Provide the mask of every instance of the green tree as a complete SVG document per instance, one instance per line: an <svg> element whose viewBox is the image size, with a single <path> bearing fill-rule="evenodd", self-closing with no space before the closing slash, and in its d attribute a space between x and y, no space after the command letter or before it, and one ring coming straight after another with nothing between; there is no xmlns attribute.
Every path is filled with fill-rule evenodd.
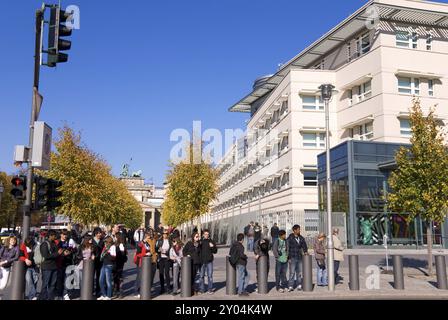
<svg viewBox="0 0 448 320"><path fill-rule="evenodd" d="M434 115L435 108L430 109L429 114L425 117L422 111L419 100L415 98L411 111L410 120L412 131L411 144L409 148L401 147L395 157L398 168L391 174L389 181L392 191L388 196L389 206L393 211L407 213L408 223L418 217L427 222L428 266L429 275L433 273L432 240L432 222L442 223L445 219L448 205L448 152L445 144L446 134L441 130L438 122Z"/></svg>
<svg viewBox="0 0 448 320"><path fill-rule="evenodd" d="M59 138L55 141L56 152L52 154L51 163L51 170L39 173L48 177L62 181L63 186L58 190L62 191L61 201L63 205L58 211L69 217L74 221L87 225L92 224L103 224L124 223L129 227L134 228L141 224L142 218L142 211L137 201L128 191L124 183L113 176L109 165L98 155L81 143L81 136L66 126L59 130Z"/></svg>
<svg viewBox="0 0 448 320"><path fill-rule="evenodd" d="M167 181L168 185L166 197L163 207L163 219L166 224L177 226L180 224L193 220L198 225L198 218L209 211L211 202L216 198L217 192L217 172L207 160L202 157L202 143L189 143L186 149L186 155L184 159L177 164L171 163L171 167L167 175Z"/></svg>

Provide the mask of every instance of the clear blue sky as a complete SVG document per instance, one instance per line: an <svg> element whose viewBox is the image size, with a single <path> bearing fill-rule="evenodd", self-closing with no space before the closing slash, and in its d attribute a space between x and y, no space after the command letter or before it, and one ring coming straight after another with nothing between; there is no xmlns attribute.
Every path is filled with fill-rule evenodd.
<svg viewBox="0 0 448 320"><path fill-rule="evenodd" d="M54 69L43 67L41 74L40 92L45 96L40 119L50 124L54 131L65 123L82 132L82 137L87 146L103 156L111 164L115 175L120 173L122 164L132 158L131 171L142 170L146 179L153 177L156 184L162 185L166 172L170 149L174 144L169 139L171 131L176 128L191 129L193 120L201 120L204 128L243 128L247 115L227 112L228 107L250 92L253 81L256 77L275 72L279 63L284 63L364 4L365 0L336 1L324 0L303 1L287 0L179 0L147 1L63 0L63 6L74 4L79 6L81 11L81 29L74 32L68 63L60 65ZM0 38L3 42L0 57L0 104L1 124L0 147L0 170L10 172L17 170L12 166L13 146L27 143L33 73L34 35L34 13L43 1L27 0L5 2L0 23Z"/></svg>

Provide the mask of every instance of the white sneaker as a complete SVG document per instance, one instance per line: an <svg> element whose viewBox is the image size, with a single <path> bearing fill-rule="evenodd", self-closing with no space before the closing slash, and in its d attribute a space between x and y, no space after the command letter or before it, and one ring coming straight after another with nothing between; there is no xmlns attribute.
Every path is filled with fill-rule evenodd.
<svg viewBox="0 0 448 320"><path fill-rule="evenodd" d="M109 297L104 297L103 300L111 300L111 298Z"/></svg>
<svg viewBox="0 0 448 320"><path fill-rule="evenodd" d="M302 290L302 285L298 285L297 290Z"/></svg>
<svg viewBox="0 0 448 320"><path fill-rule="evenodd" d="M64 295L64 300L70 300L70 298L68 294Z"/></svg>
<svg viewBox="0 0 448 320"><path fill-rule="evenodd" d="M292 292L294 290L293 287L289 287L288 290L288 292Z"/></svg>
<svg viewBox="0 0 448 320"><path fill-rule="evenodd" d="M39 298L35 297L30 300L39 300L37 299Z"/></svg>
<svg viewBox="0 0 448 320"><path fill-rule="evenodd" d="M105 297L103 296L101 296L96 299L98 300L104 300Z"/></svg>
<svg viewBox="0 0 448 320"><path fill-rule="evenodd" d="M284 293L284 289L281 288L277 291L280 293Z"/></svg>
<svg viewBox="0 0 448 320"><path fill-rule="evenodd" d="M140 299L140 294L138 294L134 296L135 298Z"/></svg>

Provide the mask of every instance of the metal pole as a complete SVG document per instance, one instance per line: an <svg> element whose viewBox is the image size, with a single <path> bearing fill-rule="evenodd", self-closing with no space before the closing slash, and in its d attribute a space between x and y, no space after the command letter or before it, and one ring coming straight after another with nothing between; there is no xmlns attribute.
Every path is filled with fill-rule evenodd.
<svg viewBox="0 0 448 320"><path fill-rule="evenodd" d="M328 265L328 288L330 292L334 291L335 282L334 267L334 245L332 235L332 201L331 178L330 148L329 112L329 100L327 97L325 100L325 110L326 132L326 166L327 188L327 231L328 237L327 235Z"/></svg>
<svg viewBox="0 0 448 320"><path fill-rule="evenodd" d="M258 294L267 294L268 292L268 265L269 261L267 256L260 256L258 259L257 267L258 283L257 285L258 289Z"/></svg>
<svg viewBox="0 0 448 320"><path fill-rule="evenodd" d="M398 290L404 290L404 278L403 269L402 256L397 255L393 255L393 263L394 283L394 288Z"/></svg>
<svg viewBox="0 0 448 320"><path fill-rule="evenodd" d="M445 256L441 255L437 255L436 257L435 255L436 269L437 277L438 289L444 290L448 290L447 276L446 269L446 265Z"/></svg>
<svg viewBox="0 0 448 320"><path fill-rule="evenodd" d="M90 259L84 259L83 262L82 278L81 291L81 295L80 299L83 300L94 300L93 297L94 275L94 260Z"/></svg>
<svg viewBox="0 0 448 320"><path fill-rule="evenodd" d="M229 295L236 295L237 291L236 290L236 269L230 263L229 256L227 256L226 259L226 294Z"/></svg>
<svg viewBox="0 0 448 320"><path fill-rule="evenodd" d="M25 286L25 262L20 260L13 262L11 278L12 276L12 284L10 300L23 300L24 298Z"/></svg>
<svg viewBox="0 0 448 320"><path fill-rule="evenodd" d="M303 273L302 288L304 292L312 292L313 290L313 282L312 278L313 274L312 267L312 256L310 255L305 255L302 257L303 269Z"/></svg>
<svg viewBox="0 0 448 320"><path fill-rule="evenodd" d="M4 186L2 181L0 181L0 209L1 207L2 195L4 191Z"/></svg>
<svg viewBox="0 0 448 320"><path fill-rule="evenodd" d="M151 274L152 272L151 257L143 257L142 260L142 264L140 272L141 272L140 283L140 300L151 300L151 280L152 276Z"/></svg>
<svg viewBox="0 0 448 320"><path fill-rule="evenodd" d="M36 120L36 107L37 99L35 99L35 93L38 89L39 85L40 67L40 63L42 35L43 16L44 12L42 8L36 11L36 15L35 53L34 74L31 116L29 130L29 153L27 173L27 180L26 185L27 185L25 202L23 206L23 220L21 234L21 242L25 241L29 235L30 225L31 207L32 195L33 171L32 162L30 158L32 153L33 143L34 123ZM19 271L14 275L12 281L13 289L12 300L21 300L24 298L25 282L25 268L20 262L21 267L16 267ZM18 290L22 290L19 294Z"/></svg>
<svg viewBox="0 0 448 320"><path fill-rule="evenodd" d="M360 289L359 282L359 267L358 256L356 255L350 255L349 258L349 286L350 290L358 290Z"/></svg>
<svg viewBox="0 0 448 320"><path fill-rule="evenodd" d="M181 297L191 297L192 293L192 260L190 256L186 256L182 258L181 268L182 272L181 279Z"/></svg>

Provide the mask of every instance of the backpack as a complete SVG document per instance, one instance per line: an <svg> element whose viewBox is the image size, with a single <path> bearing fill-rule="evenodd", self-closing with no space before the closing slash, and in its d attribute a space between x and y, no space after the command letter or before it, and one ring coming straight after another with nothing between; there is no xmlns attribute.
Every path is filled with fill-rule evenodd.
<svg viewBox="0 0 448 320"><path fill-rule="evenodd" d="M230 255L229 260L230 263L234 268L238 262L240 257L239 256L236 245L235 245L231 247L229 254Z"/></svg>
<svg viewBox="0 0 448 320"><path fill-rule="evenodd" d="M46 243L48 246L50 250L50 243L49 245L48 241L44 241L44 242L37 244L34 251L34 261L36 265L38 265L42 264L45 260L44 256L43 258L40 248L41 249L41 244Z"/></svg>

